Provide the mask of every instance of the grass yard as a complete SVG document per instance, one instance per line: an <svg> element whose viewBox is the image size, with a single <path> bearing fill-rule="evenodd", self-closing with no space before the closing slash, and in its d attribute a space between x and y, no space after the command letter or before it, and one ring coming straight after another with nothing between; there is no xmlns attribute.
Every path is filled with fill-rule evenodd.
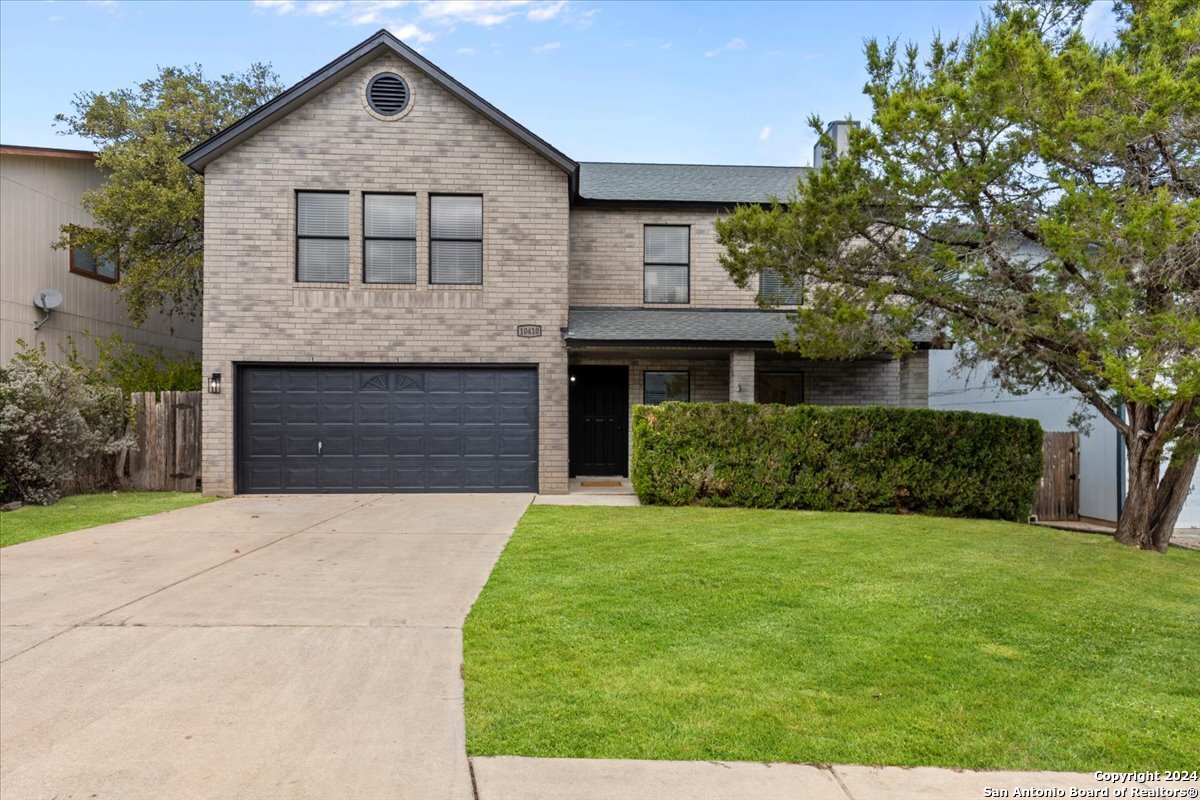
<svg viewBox="0 0 1200 800"><path fill-rule="evenodd" d="M524 517L467 621L464 634L468 748L471 755L857 763L1007 769L1095 770L1194 769L1200 762L1200 554L1173 548L1165 555L1138 552L1101 537L999 522L905 516L688 508L606 508L533 506Z"/></svg>
<svg viewBox="0 0 1200 800"><path fill-rule="evenodd" d="M0 513L0 548L54 535L203 503L214 500L196 493L170 492L121 492L68 496L51 506L26 505L16 511Z"/></svg>

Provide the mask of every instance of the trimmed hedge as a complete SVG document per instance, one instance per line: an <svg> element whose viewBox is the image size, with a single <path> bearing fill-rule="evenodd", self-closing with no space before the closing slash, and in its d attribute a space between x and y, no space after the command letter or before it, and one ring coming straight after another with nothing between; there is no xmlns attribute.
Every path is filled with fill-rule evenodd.
<svg viewBox="0 0 1200 800"><path fill-rule="evenodd" d="M668 403L634 408L632 484L644 504L728 506L764 508L888 512L1024 520L1030 512L1042 470L1042 430L1037 421L970 412L899 408L790 406L735 403Z"/></svg>

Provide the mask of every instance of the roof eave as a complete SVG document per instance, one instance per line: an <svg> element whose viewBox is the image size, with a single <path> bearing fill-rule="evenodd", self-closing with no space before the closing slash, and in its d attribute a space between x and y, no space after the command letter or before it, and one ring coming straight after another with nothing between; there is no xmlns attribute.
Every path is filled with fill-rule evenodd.
<svg viewBox="0 0 1200 800"><path fill-rule="evenodd" d="M228 150L291 113L352 71L364 60L374 56L379 50L388 49L413 64L448 92L497 125L568 174L573 185L577 183L578 165L570 158L486 101L385 30L381 30L362 43L187 152L180 157L181 161L198 173L203 173L206 166Z"/></svg>

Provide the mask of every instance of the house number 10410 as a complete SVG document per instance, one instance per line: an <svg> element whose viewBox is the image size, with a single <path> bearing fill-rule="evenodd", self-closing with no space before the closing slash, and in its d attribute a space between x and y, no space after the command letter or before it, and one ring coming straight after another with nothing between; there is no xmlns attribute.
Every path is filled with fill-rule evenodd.
<svg viewBox="0 0 1200 800"><path fill-rule="evenodd" d="M542 336L542 326L538 325L519 325L516 330L519 337L529 338L533 338Z"/></svg>

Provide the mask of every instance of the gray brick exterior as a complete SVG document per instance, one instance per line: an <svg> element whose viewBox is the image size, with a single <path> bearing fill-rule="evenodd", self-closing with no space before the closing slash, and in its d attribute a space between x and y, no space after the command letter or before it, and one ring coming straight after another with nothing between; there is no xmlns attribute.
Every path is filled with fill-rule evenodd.
<svg viewBox="0 0 1200 800"><path fill-rule="evenodd" d="M715 235L715 212L668 209L620 208L576 208L571 211L570 229L570 301L573 306L620 306L681 307L677 304L643 303L643 228L649 224L690 225L690 307L755 308L757 288L738 289L718 261L720 248Z"/></svg>
<svg viewBox="0 0 1200 800"><path fill-rule="evenodd" d="M539 383L539 485L544 494L568 490L567 406L568 363L629 365L629 403L641 403L646 370L689 370L692 400L697 402L754 401L755 369L803 371L806 403L926 406L928 365L923 352L905 361L808 362L764 350L667 349L598 354L567 350L560 333L570 306L643 306L643 227L647 224L691 225L690 307L755 308L755 288L737 289L719 264L713 212L671 209L571 207L568 174L451 95L397 55L387 54L365 65L295 111L212 161L206 168L204 372L223 374L223 393L205 396L203 415L204 491L223 496L234 493L234 415L238 363L362 364L367 363L536 365ZM484 207L484 275L482 286L433 286L428 283L429 193L481 193ZM362 194L370 191L415 193L417 200L417 281L415 285L365 285L362 280ZM346 284L298 283L295 279L295 193L299 190L347 191L350 209L350 269ZM413 93L412 109L399 120L384 120L366 110L362 92L369 78L387 68L403 74ZM542 325L541 338L518 338L517 325Z"/></svg>
<svg viewBox="0 0 1200 800"><path fill-rule="evenodd" d="M209 164L206 171L204 370L225 376L222 394L206 395L203 424L204 492L223 495L233 493L234 364L255 362L536 364L539 372L540 489L557 493L567 490L566 349L557 331L567 323L569 176L390 54L370 63L296 111ZM361 194L365 191L416 192L418 216L418 280L415 286L366 286L361 279ZM482 193L484 200L484 279L479 287L437 287L428 285L428 193ZM350 191L350 280L348 284L298 284L294 279L295 191L305 189ZM396 69L408 79L414 98L411 112L396 122L376 119L364 110L362 88L382 68ZM518 324L543 325L542 338L517 338Z"/></svg>

